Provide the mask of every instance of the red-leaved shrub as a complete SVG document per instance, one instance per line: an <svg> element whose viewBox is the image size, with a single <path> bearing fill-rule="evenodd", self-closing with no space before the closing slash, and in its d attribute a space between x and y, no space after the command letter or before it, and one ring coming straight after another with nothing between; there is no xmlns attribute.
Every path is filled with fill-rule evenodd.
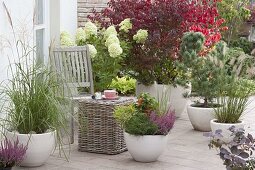
<svg viewBox="0 0 255 170"><path fill-rule="evenodd" d="M130 70L134 71L134 77L144 84L150 84L155 80L161 83L174 83L175 79L178 75L174 67L173 61L179 58L178 51L180 40L184 32L190 31L201 32L205 35L206 39L205 45L209 49L217 42L221 39L220 31L227 28L221 28L221 24L225 21L219 17L216 4L221 0L110 0L108 4L109 8L103 9L100 14L95 11L93 15L88 17L90 20L100 22L103 28L111 24L117 25L126 18L130 18L132 22L133 27L127 38L132 39L134 34L140 29L146 29L149 33L149 37L145 44L133 44L133 48L130 56L127 57L123 65ZM163 67L167 61L167 65L172 65L172 67L166 68ZM162 79L162 73L164 74Z"/></svg>

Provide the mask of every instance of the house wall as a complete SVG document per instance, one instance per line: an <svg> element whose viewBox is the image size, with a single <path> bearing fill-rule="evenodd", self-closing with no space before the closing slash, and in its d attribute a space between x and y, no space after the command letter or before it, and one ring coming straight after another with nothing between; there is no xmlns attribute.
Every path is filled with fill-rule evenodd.
<svg viewBox="0 0 255 170"><path fill-rule="evenodd" d="M74 35L77 29L77 0L60 0L60 32L65 31L69 32L70 34Z"/></svg>
<svg viewBox="0 0 255 170"><path fill-rule="evenodd" d="M17 53L15 53L15 42L10 24L9 23L7 15L2 4L4 1L9 11L13 21L14 31L17 35L16 39L20 39L26 38L25 42L30 42L32 47L34 44L34 39L35 41L33 20L34 12L34 0L0 0L0 58L0 82L7 79L7 68L9 64L8 58L10 58L12 62L17 58ZM76 31L77 27L77 0L57 0L51 1L47 1L45 12L46 14L45 19L47 34L45 34L45 52L44 61L48 62L48 48L50 41L54 41L55 45L59 45L58 42L60 32L65 30L69 32L74 35ZM50 2L50 4L47 3Z"/></svg>
<svg viewBox="0 0 255 170"><path fill-rule="evenodd" d="M83 27L85 23L87 21L87 17L90 13L91 14L92 9L95 8L98 12L107 7L107 2L110 0L78 0L78 8L77 6L78 12L77 10L78 14L78 27Z"/></svg>
<svg viewBox="0 0 255 170"><path fill-rule="evenodd" d="M8 78L7 74L9 63L9 58L11 63L18 59L17 58L17 54L15 48L15 42L16 44L13 34L7 15L3 6L3 2L5 3L11 15L14 29L14 31L16 34L16 39L27 39L25 40L33 44L33 11L34 5L33 0L0 0L0 82L7 79Z"/></svg>

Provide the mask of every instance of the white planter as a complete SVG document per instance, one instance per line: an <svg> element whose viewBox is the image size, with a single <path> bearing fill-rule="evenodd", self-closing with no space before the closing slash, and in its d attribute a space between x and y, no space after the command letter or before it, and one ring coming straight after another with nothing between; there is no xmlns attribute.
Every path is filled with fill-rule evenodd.
<svg viewBox="0 0 255 170"><path fill-rule="evenodd" d="M136 96L138 96L142 93L149 93L151 96L156 97L156 87L157 85L155 81L154 84L147 86L142 84L138 82L136 84Z"/></svg>
<svg viewBox="0 0 255 170"><path fill-rule="evenodd" d="M234 137L230 135L233 133L228 130L231 126L235 126L236 129L243 128L244 130L244 122L242 121L240 121L240 123L229 124L225 123L218 123L216 119L214 119L210 121L210 125L211 125L212 132L216 132L214 131L221 129L222 131L222 133L220 133L224 136L220 139L223 141L227 143L229 143L233 138Z"/></svg>
<svg viewBox="0 0 255 170"><path fill-rule="evenodd" d="M24 134L19 134L7 131L6 134L7 139L16 141L18 137L18 139L21 144L26 145L28 144L28 148L26 152L25 157L21 164L21 166L26 166L31 167L40 166L44 164L46 162L50 155L53 151L55 147L56 142L55 137L56 131L42 134L30 134L32 135Z"/></svg>
<svg viewBox="0 0 255 170"><path fill-rule="evenodd" d="M124 136L127 147L127 148L133 159L139 162L152 162L157 161L158 157L162 154L166 147L167 146L168 136L160 135L153 135L137 136L131 135L125 132L124 131Z"/></svg>
<svg viewBox="0 0 255 170"><path fill-rule="evenodd" d="M141 84L137 84L136 89L136 96L143 92L148 93L152 96L156 98L159 102L160 103L167 101L167 103L166 104L175 110L175 115L177 118L180 117L187 107L188 101L188 99L184 98L183 95L185 93L191 94L191 84L188 89L181 86L177 85L177 87L174 87L171 85L158 84L155 82L154 84L149 86L145 86Z"/></svg>
<svg viewBox="0 0 255 170"><path fill-rule="evenodd" d="M187 112L191 123L194 129L200 131L204 132L208 132L211 131L210 122L213 118L214 120L214 108L210 108L192 107L190 104L187 108Z"/></svg>
<svg viewBox="0 0 255 170"><path fill-rule="evenodd" d="M187 93L190 94L191 92L191 85L187 88L177 85L177 87L175 87L171 85L166 85L158 84L157 87L157 99L158 99L160 103L162 98L163 100L164 98L168 100L168 105L172 107L175 111L175 115L178 119L180 117L182 113L186 110L189 99L183 97L183 94Z"/></svg>

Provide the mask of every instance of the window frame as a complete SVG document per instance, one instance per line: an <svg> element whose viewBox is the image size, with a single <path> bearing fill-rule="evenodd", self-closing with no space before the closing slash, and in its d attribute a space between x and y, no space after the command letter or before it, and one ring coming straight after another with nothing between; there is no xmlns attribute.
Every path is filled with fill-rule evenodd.
<svg viewBox="0 0 255 170"><path fill-rule="evenodd" d="M33 31L34 37L34 45L36 48L37 41L36 32L39 30L43 30L43 47L42 52L43 50L43 56L39 56L43 58L39 58L45 63L47 63L48 60L49 50L48 48L50 43L49 42L49 22L50 24L49 17L49 4L50 6L49 0L42 0L43 2L43 19L42 23L38 24L34 22L34 27ZM37 13L36 4L36 0L34 0L34 17L36 17ZM37 57L37 53L35 56Z"/></svg>

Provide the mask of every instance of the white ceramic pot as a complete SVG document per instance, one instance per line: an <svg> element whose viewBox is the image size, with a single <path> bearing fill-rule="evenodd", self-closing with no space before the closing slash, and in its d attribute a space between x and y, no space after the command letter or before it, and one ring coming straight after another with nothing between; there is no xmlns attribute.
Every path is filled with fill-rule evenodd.
<svg viewBox="0 0 255 170"><path fill-rule="evenodd" d="M190 104L187 108L187 110L188 116L193 127L196 130L204 132L208 132L211 131L210 121L213 119L214 119L214 108L208 108L194 107L191 105Z"/></svg>
<svg viewBox="0 0 255 170"><path fill-rule="evenodd" d="M220 139L223 141L227 143L229 143L233 138L233 136L231 136L232 132L228 130L231 126L235 126L236 130L237 129L243 128L244 130L244 123L245 122L241 121L238 123L226 124L228 123L218 123L216 119L214 119L210 121L210 125L211 125L212 132L216 132L214 131L221 129L222 131L222 133L220 133L224 136Z"/></svg>
<svg viewBox="0 0 255 170"><path fill-rule="evenodd" d="M26 145L28 144L28 148L25 155L24 159L21 164L21 166L23 166L34 167L43 165L46 162L50 155L53 151L55 147L56 141L56 135L55 137L56 131L51 132L42 134L30 134L32 135L24 134L19 134L7 131L6 134L7 139L15 141L18 137L18 139L21 144Z"/></svg>
<svg viewBox="0 0 255 170"><path fill-rule="evenodd" d="M156 98L159 103L162 103L166 101L168 106L171 106L172 109L175 110L175 115L177 118L181 116L182 113L186 110L188 102L188 99L184 98L183 95L183 94L187 93L190 94L191 92L191 85L187 88L177 85L177 87L175 87L171 85L157 84L156 81L153 85L147 86L141 84L137 84L136 89L136 95L137 95L143 92L148 93L152 96Z"/></svg>
<svg viewBox="0 0 255 170"><path fill-rule="evenodd" d="M156 87L157 85L155 81L154 84L147 86L142 84L138 82L136 84L136 96L138 96L142 93L149 93L151 96L156 97Z"/></svg>
<svg viewBox="0 0 255 170"><path fill-rule="evenodd" d="M125 132L124 131L124 136L127 147L127 148L133 159L139 162L152 162L157 161L158 157L162 154L166 147L167 146L168 136L160 135L149 135L139 136L131 135Z"/></svg>

